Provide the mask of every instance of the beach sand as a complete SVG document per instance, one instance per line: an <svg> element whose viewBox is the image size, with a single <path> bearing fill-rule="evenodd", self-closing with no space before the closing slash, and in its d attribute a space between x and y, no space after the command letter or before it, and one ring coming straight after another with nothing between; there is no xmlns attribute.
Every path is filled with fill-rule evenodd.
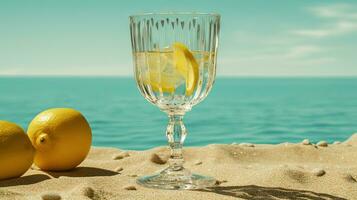
<svg viewBox="0 0 357 200"><path fill-rule="evenodd" d="M112 148L92 148L86 160L74 170L67 172L44 172L33 167L24 175L20 178L0 181L0 200L33 199L92 199L96 200L103 199L196 199L255 199L259 200L282 199L357 199L357 133L348 140L338 144L329 144L325 148L323 142L318 145L311 144L299 144L285 143L276 145L224 144L214 144L203 147L195 147L185 148L184 153L186 161L185 166L195 172L212 176L218 179L220 183L217 187L204 189L199 191L177 191L148 189L140 186L135 183L136 176L147 175L164 168L166 164L156 164L151 159L153 154L168 155L168 150L165 146L145 151L127 151L127 156L123 150ZM155 159L159 163L161 159Z"/></svg>

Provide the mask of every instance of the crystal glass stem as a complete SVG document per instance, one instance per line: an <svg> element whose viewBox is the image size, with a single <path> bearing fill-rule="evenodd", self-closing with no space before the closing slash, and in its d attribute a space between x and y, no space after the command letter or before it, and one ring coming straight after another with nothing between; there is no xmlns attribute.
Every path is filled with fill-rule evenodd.
<svg viewBox="0 0 357 200"><path fill-rule="evenodd" d="M171 152L170 158L169 161L169 168L174 171L178 171L183 169L183 165L184 161L182 153L182 149L184 141L187 135L187 132L183 122L183 115L179 115L173 114L169 116L169 122L167 127L166 134Z"/></svg>

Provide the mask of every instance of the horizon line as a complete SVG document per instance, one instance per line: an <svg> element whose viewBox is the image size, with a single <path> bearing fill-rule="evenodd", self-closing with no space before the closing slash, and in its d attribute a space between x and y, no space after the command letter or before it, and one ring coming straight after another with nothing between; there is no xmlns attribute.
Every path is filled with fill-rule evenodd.
<svg viewBox="0 0 357 200"><path fill-rule="evenodd" d="M268 76L260 75L217 75L216 78L357 78L357 75L266 75ZM40 75L42 74L36 75L1 75L0 73L0 78L49 78L53 77L54 78L117 78L115 77L124 78L132 78L135 76L131 75L58 75L52 74Z"/></svg>

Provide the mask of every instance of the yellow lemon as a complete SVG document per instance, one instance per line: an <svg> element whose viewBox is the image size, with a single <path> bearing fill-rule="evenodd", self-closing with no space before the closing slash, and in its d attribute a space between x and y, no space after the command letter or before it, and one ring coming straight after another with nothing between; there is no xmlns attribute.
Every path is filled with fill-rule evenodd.
<svg viewBox="0 0 357 200"><path fill-rule="evenodd" d="M29 125L28 130L28 134L31 141L36 150L36 154L34 159L34 163L43 170L61 171L73 169L83 161L87 155L90 149L92 137L91 129L87 121L81 113L73 109L67 108L54 108L42 112L33 119Z"/></svg>
<svg viewBox="0 0 357 200"><path fill-rule="evenodd" d="M0 120L0 179L4 179L18 177L25 173L29 169L33 162L35 151L28 137L24 132L22 128L15 124L10 122Z"/></svg>
<svg viewBox="0 0 357 200"><path fill-rule="evenodd" d="M183 44L178 42L177 42L173 44L173 59L176 66L176 68L180 74L184 77L185 77L186 83L186 96L190 96L194 91L196 87L198 82L199 72L199 66L191 51Z"/></svg>

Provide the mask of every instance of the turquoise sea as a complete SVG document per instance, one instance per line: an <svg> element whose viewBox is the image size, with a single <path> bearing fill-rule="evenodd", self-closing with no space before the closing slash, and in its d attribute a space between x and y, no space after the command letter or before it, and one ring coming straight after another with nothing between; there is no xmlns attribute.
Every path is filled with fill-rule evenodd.
<svg viewBox="0 0 357 200"><path fill-rule="evenodd" d="M265 143L298 142L305 138L315 141L324 140L331 142L338 140L344 140L357 130L357 78L217 78L212 91L205 101L196 106L186 115L185 120L189 133L186 142L186 146L199 146L214 143L227 143L238 142ZM41 111L53 107L72 107L82 112L89 121L93 131L93 145L98 146L118 147L124 149L146 149L166 144L165 130L167 121L166 115L148 102L140 95L133 79L128 77L88 77L84 78L76 77L0 77L0 119L16 122L26 129L28 124L35 115Z"/></svg>

